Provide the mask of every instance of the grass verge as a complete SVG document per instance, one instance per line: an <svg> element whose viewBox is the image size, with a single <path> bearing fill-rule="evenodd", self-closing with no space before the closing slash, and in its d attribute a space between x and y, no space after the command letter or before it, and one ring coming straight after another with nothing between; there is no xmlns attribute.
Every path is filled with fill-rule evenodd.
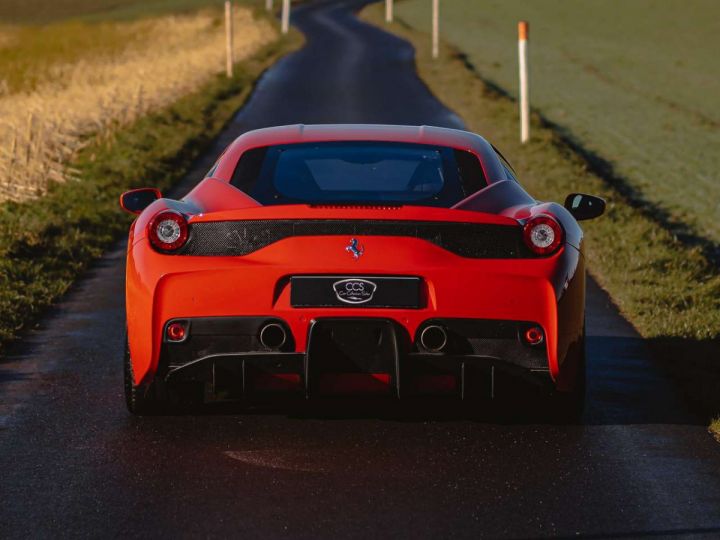
<svg viewBox="0 0 720 540"><path fill-rule="evenodd" d="M709 427L709 431L715 438L719 443L720 441L720 417L717 417L712 420L710 425Z"/></svg>
<svg viewBox="0 0 720 540"><path fill-rule="evenodd" d="M110 140L96 140L82 150L73 166L82 180L52 185L47 195L36 201L0 204L0 347L4 347L48 306L64 293L82 271L106 249L126 232L131 219L118 208L118 196L123 190L144 185L151 179L153 187L166 188L180 180L194 160L212 141L246 99L259 75L282 55L299 45L301 40L297 34L292 34L265 47L251 58L238 65L235 78L215 77L198 91L183 97L164 110L147 115L129 126L114 133Z"/></svg>
<svg viewBox="0 0 720 540"><path fill-rule="evenodd" d="M429 37L397 19L398 23L386 28L411 42L417 50L416 60L419 73L432 92L464 119L468 129L485 135L511 160L523 184L539 199L562 201L567 193L575 191L597 194L608 200L608 210L604 218L584 224L589 266L594 277L611 295L623 313L637 328L695 405L709 417L720 410L720 306L720 271L703 256L702 249L685 245L649 213L625 197L586 156L581 155L542 117L535 114L532 120L532 140L524 146L519 143L517 104L510 96L483 78L462 52L443 43L439 60L431 60ZM362 13L369 22L385 28L381 6L371 6Z"/></svg>

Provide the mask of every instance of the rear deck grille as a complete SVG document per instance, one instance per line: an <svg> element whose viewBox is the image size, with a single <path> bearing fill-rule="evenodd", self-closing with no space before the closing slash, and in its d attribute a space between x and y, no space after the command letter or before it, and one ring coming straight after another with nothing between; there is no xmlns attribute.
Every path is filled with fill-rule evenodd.
<svg viewBox="0 0 720 540"><path fill-rule="evenodd" d="M301 236L386 236L418 238L430 242L459 256L470 258L522 258L533 256L521 241L521 228L514 226L487 224L408 221L395 220L247 220L197 223L190 225L190 240L178 254L202 256L239 256L246 255L286 238Z"/></svg>

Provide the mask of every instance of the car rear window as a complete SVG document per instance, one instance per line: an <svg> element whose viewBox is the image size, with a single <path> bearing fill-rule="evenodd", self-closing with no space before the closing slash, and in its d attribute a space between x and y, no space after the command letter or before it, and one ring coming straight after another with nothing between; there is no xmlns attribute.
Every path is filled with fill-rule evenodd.
<svg viewBox="0 0 720 540"><path fill-rule="evenodd" d="M326 142L279 145L253 149L245 152L240 158L231 180L232 185L244 191L264 205L301 203L316 204L410 204L433 206L450 206L487 185L480 163L474 154L446 147L403 143L367 142Z"/></svg>

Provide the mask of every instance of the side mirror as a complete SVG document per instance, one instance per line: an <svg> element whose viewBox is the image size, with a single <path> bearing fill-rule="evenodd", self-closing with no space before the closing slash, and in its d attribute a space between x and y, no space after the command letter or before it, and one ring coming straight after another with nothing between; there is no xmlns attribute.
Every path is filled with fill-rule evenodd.
<svg viewBox="0 0 720 540"><path fill-rule="evenodd" d="M578 193L572 193L565 198L564 206L573 216L577 221L592 219L601 216L605 210L606 204L603 198L590 195Z"/></svg>
<svg viewBox="0 0 720 540"><path fill-rule="evenodd" d="M160 191L154 188L141 188L128 191L122 194L120 198L120 205L122 209L131 214L139 214L153 202L161 198L162 196Z"/></svg>

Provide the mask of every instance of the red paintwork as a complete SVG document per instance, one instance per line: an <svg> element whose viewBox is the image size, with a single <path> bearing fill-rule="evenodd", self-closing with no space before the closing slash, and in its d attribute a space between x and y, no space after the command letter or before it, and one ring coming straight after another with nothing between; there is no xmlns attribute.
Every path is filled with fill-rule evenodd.
<svg viewBox="0 0 720 540"><path fill-rule="evenodd" d="M562 371L568 349L581 335L584 310L584 268L582 252L582 231L564 207L553 203L536 203L516 182L509 180L490 145L478 135L449 129L382 126L291 126L252 131L234 141L220 158L213 178L206 178L181 201L161 199L151 204L137 219L131 228L127 260L127 321L130 350L136 381L151 382L157 367L164 323L173 318L244 315L275 316L287 322L295 338L296 351L305 352L308 327L312 320L321 317L385 317L403 325L412 337L422 322L430 318L453 317L536 321L544 331L551 375L560 389L567 389L569 377ZM249 148L280 143L339 140L374 140L416 142L449 146L470 151L478 155L490 185L451 209L405 206L397 208L343 208L290 205L264 207L228 183L240 155ZM255 219L379 219L511 224L520 226L533 215L551 215L562 224L566 240L556 253L546 258L501 260L463 258L420 239L400 237L362 237L365 255L356 261L344 250L349 238L328 236L287 238L243 257L173 256L159 253L148 244L147 232L148 223L162 210L175 209L188 217L189 222ZM321 272L342 275L379 274L418 275L426 282L427 308L413 310L366 308L292 308L289 299L289 286L277 286L288 276ZM455 381L440 381L441 387L451 388Z"/></svg>
<svg viewBox="0 0 720 540"><path fill-rule="evenodd" d="M291 391L301 389L301 379L299 375L291 373L283 374L275 374L257 373L253 378L252 385L255 390L264 391Z"/></svg>
<svg viewBox="0 0 720 540"><path fill-rule="evenodd" d="M391 391L390 383L392 378L387 374L371 374L345 373L343 374L325 374L319 377L317 382L318 390L324 395L338 395L358 393L369 394L389 394Z"/></svg>

